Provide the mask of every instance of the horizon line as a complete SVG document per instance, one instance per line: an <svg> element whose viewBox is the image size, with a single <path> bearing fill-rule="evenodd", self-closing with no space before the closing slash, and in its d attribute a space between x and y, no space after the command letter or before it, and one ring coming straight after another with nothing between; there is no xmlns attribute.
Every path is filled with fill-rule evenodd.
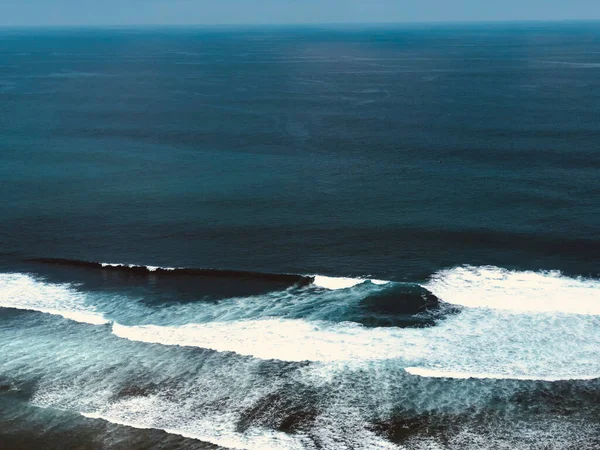
<svg viewBox="0 0 600 450"><path fill-rule="evenodd" d="M243 27L253 28L272 27L318 27L361 26L366 27L399 26L438 25L467 25L526 24L535 24L552 23L556 24L579 23L600 23L600 18L593 19L496 19L474 20L457 20L441 21L437 20L423 21L404 21L354 22L292 22L270 23L215 23L211 24L203 23L140 23L118 24L72 24L68 23L62 24L0 24L0 29L49 28L174 28L185 27L210 28Z"/></svg>

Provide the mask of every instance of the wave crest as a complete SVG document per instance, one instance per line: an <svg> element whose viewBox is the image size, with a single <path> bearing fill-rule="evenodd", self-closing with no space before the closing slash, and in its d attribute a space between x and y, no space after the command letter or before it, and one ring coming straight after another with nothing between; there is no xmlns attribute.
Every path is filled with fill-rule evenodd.
<svg viewBox="0 0 600 450"><path fill-rule="evenodd" d="M142 275L147 274L151 274L163 276L174 275L182 275L199 276L220 278L255 279L283 283L289 285L310 285L313 281L313 277L294 274L257 272L251 271L232 270L203 268L179 268L117 263L95 262L77 260L54 258L37 258L29 260L32 262L82 267L116 271L122 271Z"/></svg>
<svg viewBox="0 0 600 450"><path fill-rule="evenodd" d="M390 283L389 281L383 280L359 278L332 277L320 275L314 275L313 278L314 278L313 285L327 289L334 290L344 289L356 286L364 283L369 282L376 285L384 285Z"/></svg>

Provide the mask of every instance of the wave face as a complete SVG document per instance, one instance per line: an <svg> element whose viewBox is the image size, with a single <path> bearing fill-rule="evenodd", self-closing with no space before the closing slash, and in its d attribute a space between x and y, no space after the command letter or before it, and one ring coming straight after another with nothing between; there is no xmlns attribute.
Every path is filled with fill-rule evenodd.
<svg viewBox="0 0 600 450"><path fill-rule="evenodd" d="M117 263L97 262L55 258L36 258L29 260L30 262L93 269L101 269L140 275L177 276L187 275L200 277L231 278L236 280L245 279L252 279L282 283L292 286L301 286L312 285L326 289L332 290L347 289L367 282L377 285L385 285L391 281L365 278L332 277L323 275L311 275L285 274L245 271L226 270L220 269L168 267Z"/></svg>
<svg viewBox="0 0 600 450"><path fill-rule="evenodd" d="M598 399L600 395L600 331L596 309L598 281L568 277L555 272L516 272L493 267L466 266L437 272L422 287L415 283L326 280L327 287L315 276L315 284L284 286L280 291L208 301L150 301L147 297L157 295L151 276L145 291L139 283L127 291L86 290L86 284L62 283L25 273L0 274L0 308L0 363L0 384L32 406L79 413L84 417L142 429L154 429L231 448L251 449L424 448L443 444L452 449L470 448L470 441L492 448L503 438L508 448L518 448L534 430L539 439L550 439L553 430L592 441L597 432ZM532 416L523 430L513 424L523 422L523 404Z"/></svg>
<svg viewBox="0 0 600 450"><path fill-rule="evenodd" d="M251 278L283 283L291 285L306 285L312 283L314 278L306 276L290 274L280 274L246 271L225 270L217 269L189 268L179 268L141 265L116 263L96 262L55 258L38 258L29 260L33 262L96 269L100 269L141 274L149 274L165 276L172 276L187 275L203 277L230 278L236 279Z"/></svg>

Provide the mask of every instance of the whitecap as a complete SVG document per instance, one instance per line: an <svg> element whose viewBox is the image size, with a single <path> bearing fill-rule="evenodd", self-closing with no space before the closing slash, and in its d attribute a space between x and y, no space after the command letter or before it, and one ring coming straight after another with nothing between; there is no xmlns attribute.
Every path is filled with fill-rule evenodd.
<svg viewBox="0 0 600 450"><path fill-rule="evenodd" d="M74 321L96 325L107 324L108 320L91 306L86 304L84 294L74 289L72 285L49 283L26 274L14 273L10 274L0 274L0 307L36 311L60 316Z"/></svg>
<svg viewBox="0 0 600 450"><path fill-rule="evenodd" d="M152 325L128 326L113 323L113 333L121 338L149 343L206 348L221 352L234 352L238 354L267 360L272 359L295 362L304 361L341 361L386 359L403 356L410 352L409 347L397 346L398 342L390 339L390 335L397 335L401 330L380 328L368 329L356 323L333 323L295 319L269 318L265 319L187 324L178 326L162 326Z"/></svg>
<svg viewBox="0 0 600 450"><path fill-rule="evenodd" d="M175 270L177 269L172 267L150 266L138 265L132 264L110 263L100 263L101 267L105 268L106 267L112 267L116 268L120 267L135 268L143 268L151 272L158 271L156 270L171 271Z"/></svg>
<svg viewBox="0 0 600 450"><path fill-rule="evenodd" d="M600 315L600 280L566 277L558 271L535 272L531 271L512 271L492 266L475 267L471 266L462 266L438 272L431 277L430 281L422 286L445 302L466 307L499 309L517 312L557 312L590 315Z"/></svg>
<svg viewBox="0 0 600 450"><path fill-rule="evenodd" d="M314 275L313 285L319 287L332 290L345 289L353 287L364 283L368 281L374 284L379 285L384 285L389 283L389 281L384 280L361 278L332 277L322 275Z"/></svg>

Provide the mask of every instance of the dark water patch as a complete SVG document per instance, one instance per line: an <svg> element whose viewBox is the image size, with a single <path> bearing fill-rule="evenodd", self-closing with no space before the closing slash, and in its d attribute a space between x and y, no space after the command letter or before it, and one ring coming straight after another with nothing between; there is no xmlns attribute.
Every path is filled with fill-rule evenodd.
<svg viewBox="0 0 600 450"><path fill-rule="evenodd" d="M433 326L439 320L449 314L457 313L458 309L441 302L437 297L419 285L403 284L394 284L394 286L369 295L347 314L343 319L358 322L369 327L422 327Z"/></svg>
<svg viewBox="0 0 600 450"><path fill-rule="evenodd" d="M443 397L453 390L457 395L453 402L442 407L423 411L420 407L414 408L399 402L390 417L372 420L371 425L374 432L408 448L429 448L420 446L428 440L433 440L444 448L455 449L466 448L477 448L562 449L596 449L599 443L600 415L600 385L598 380L582 381L575 380L554 382L506 380L446 380L422 379L409 390L413 391L424 390L428 392L428 397ZM470 402L465 398L461 399L460 391L469 392ZM485 404L476 401L480 394L486 397ZM478 444L472 447L466 443ZM458 403L460 411L455 410Z"/></svg>
<svg viewBox="0 0 600 450"><path fill-rule="evenodd" d="M288 433L293 433L310 428L319 414L318 403L323 399L323 395L312 389L299 389L298 385L287 384L281 390L267 395L262 398L252 407L242 412L241 416L236 425L238 431L243 432L252 427L266 427Z"/></svg>
<svg viewBox="0 0 600 450"><path fill-rule="evenodd" d="M531 253L548 254L557 254L567 258L572 258L591 259L600 252L600 240L572 237L571 238L546 236L542 234L512 233L504 233L494 232L487 230L468 230L468 231L452 233L452 236L445 237L455 242L471 246L479 246L483 245L500 249L503 247L518 247Z"/></svg>
<svg viewBox="0 0 600 450"><path fill-rule="evenodd" d="M38 385L39 377L26 381L0 377L0 396L5 397L7 401L26 401L30 400Z"/></svg>
<svg viewBox="0 0 600 450"><path fill-rule="evenodd" d="M433 437L447 445L449 434L457 433L454 427L458 426L457 417L429 413L429 414L397 416L385 421L377 421L372 424L372 429L377 433L384 436L391 441L398 444L405 444L406 442L416 438L426 438Z"/></svg>
<svg viewBox="0 0 600 450"><path fill-rule="evenodd" d="M536 387L519 392L512 396L509 401L521 409L533 413L541 413L543 412L564 415L576 415L583 414L597 417L600 423L600 379L586 381L562 381L550 383L538 383Z"/></svg>
<svg viewBox="0 0 600 450"><path fill-rule="evenodd" d="M115 399L127 398L132 397L146 397L152 395L157 392L158 387L155 383L150 383L146 385L132 384L128 384L120 389L115 395Z"/></svg>
<svg viewBox="0 0 600 450"><path fill-rule="evenodd" d="M164 399L176 402L182 400L176 396L178 392L185 388L185 378L181 377L177 379L167 378L155 381L150 381L146 375L134 376L121 385L112 396L112 400L115 401L137 397L148 397L156 395Z"/></svg>
<svg viewBox="0 0 600 450"><path fill-rule="evenodd" d="M260 361L261 362L256 369L256 373L258 376L275 378L283 380L289 377L292 372L304 367L310 366L311 362L307 361L291 362L274 359Z"/></svg>

